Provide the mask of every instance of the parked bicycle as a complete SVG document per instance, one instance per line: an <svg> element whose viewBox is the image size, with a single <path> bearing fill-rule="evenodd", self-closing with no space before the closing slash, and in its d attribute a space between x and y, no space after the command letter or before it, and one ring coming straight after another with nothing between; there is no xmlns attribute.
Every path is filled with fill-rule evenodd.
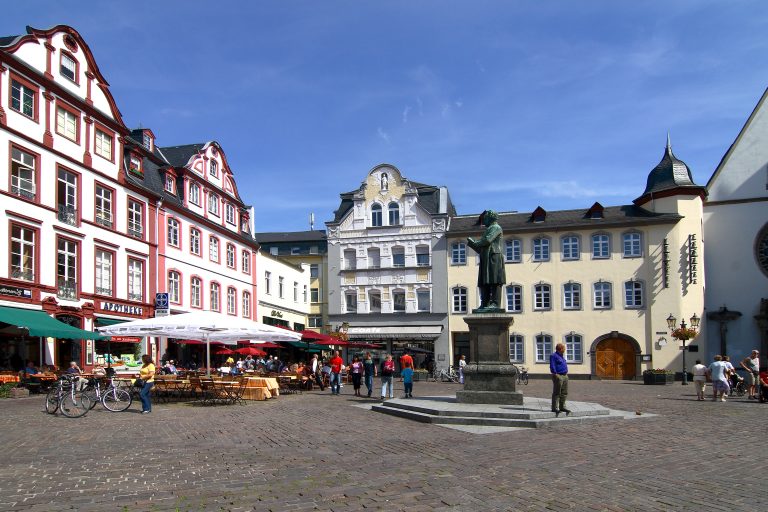
<svg viewBox="0 0 768 512"><path fill-rule="evenodd" d="M438 379L442 382L452 382L456 383L459 382L459 377L455 370L453 366L449 366L447 370L445 368L441 368L437 370L434 378L436 382Z"/></svg>
<svg viewBox="0 0 768 512"><path fill-rule="evenodd" d="M521 384L528 385L529 380L528 371L527 367L522 366L518 367L517 365L511 364L516 370L516 384Z"/></svg>
<svg viewBox="0 0 768 512"><path fill-rule="evenodd" d="M77 389L76 383L79 380L79 376L65 374L61 376L46 396L45 407L46 412L53 415L57 410L61 410L62 414L68 417L80 417L86 414L92 407L91 398L83 392Z"/></svg>
<svg viewBox="0 0 768 512"><path fill-rule="evenodd" d="M133 401L132 393L116 385L114 380L111 376L108 380L109 384L103 386L100 379L92 378L88 379L87 385L83 391L89 398L91 402L90 408L92 409L99 402L108 410L114 412L120 412L129 408Z"/></svg>

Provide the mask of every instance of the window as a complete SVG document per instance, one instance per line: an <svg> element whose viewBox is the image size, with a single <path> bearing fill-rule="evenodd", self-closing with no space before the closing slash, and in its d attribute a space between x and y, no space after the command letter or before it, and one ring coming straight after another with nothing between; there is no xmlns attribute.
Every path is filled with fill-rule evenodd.
<svg viewBox="0 0 768 512"><path fill-rule="evenodd" d="M36 105L36 95L37 91L29 86L15 79L11 79L11 108L16 111L30 118L35 119L37 110Z"/></svg>
<svg viewBox="0 0 768 512"><path fill-rule="evenodd" d="M582 336L581 336L572 332L564 337L565 350L565 358L567 362L580 363L582 362Z"/></svg>
<svg viewBox="0 0 768 512"><path fill-rule="evenodd" d="M417 298L417 311L422 312L428 312L431 310L430 305L431 300L430 290L417 290L416 294Z"/></svg>
<svg viewBox="0 0 768 512"><path fill-rule="evenodd" d="M416 249L416 260L417 266L430 266L430 261L429 246L417 246Z"/></svg>
<svg viewBox="0 0 768 512"><path fill-rule="evenodd" d="M388 212L389 216L388 218L390 226L395 226L400 224L399 207L398 203L392 201L388 206Z"/></svg>
<svg viewBox="0 0 768 512"><path fill-rule="evenodd" d="M599 281L593 285L593 303L595 309L608 309L612 307L611 290L611 283Z"/></svg>
<svg viewBox="0 0 768 512"><path fill-rule="evenodd" d="M137 201L129 199L128 202L128 234L134 238L143 239L143 204Z"/></svg>
<svg viewBox="0 0 768 512"><path fill-rule="evenodd" d="M175 271L168 271L168 287L169 301L173 303L180 303L180 274Z"/></svg>
<svg viewBox="0 0 768 512"><path fill-rule="evenodd" d="M552 353L552 336L541 333L535 337L536 357L536 362L549 362L549 358Z"/></svg>
<svg viewBox="0 0 768 512"><path fill-rule="evenodd" d="M175 181L173 175L169 173L168 172L165 176L165 187L164 187L166 192L173 194L175 189L174 186Z"/></svg>
<svg viewBox="0 0 768 512"><path fill-rule="evenodd" d="M567 283L563 285L563 309L568 310L576 310L581 309L581 285L577 283Z"/></svg>
<svg viewBox="0 0 768 512"><path fill-rule="evenodd" d="M60 74L66 78L74 82L77 82L77 62L71 57L65 53L61 53L60 64Z"/></svg>
<svg viewBox="0 0 768 512"><path fill-rule="evenodd" d="M392 292L393 304L393 311L396 313L403 313L406 311L406 307L405 292L402 290L396 290Z"/></svg>
<svg viewBox="0 0 768 512"><path fill-rule="evenodd" d="M357 299L356 292L345 292L345 305L347 313L357 313Z"/></svg>
<svg viewBox="0 0 768 512"><path fill-rule="evenodd" d="M394 267L405 267L405 255L403 247L392 247L392 262Z"/></svg>
<svg viewBox="0 0 768 512"><path fill-rule="evenodd" d="M371 290L369 293L369 313L381 313L381 292L378 290Z"/></svg>
<svg viewBox="0 0 768 512"><path fill-rule="evenodd" d="M236 304L236 289L230 286L227 290L227 313L231 315L237 315Z"/></svg>
<svg viewBox="0 0 768 512"><path fill-rule="evenodd" d="M112 212L113 198L113 194L112 190L96 185L95 190L95 219L96 223L109 228L113 228L113 216Z"/></svg>
<svg viewBox="0 0 768 512"><path fill-rule="evenodd" d="M551 289L550 285L546 284L538 284L534 286L534 310L547 310L551 309Z"/></svg>
<svg viewBox="0 0 768 512"><path fill-rule="evenodd" d="M129 258L128 263L128 299L132 301L143 301L143 282L144 284L143 275L143 269L144 265L142 261L133 258Z"/></svg>
<svg viewBox="0 0 768 512"><path fill-rule="evenodd" d="M641 308L644 306L643 301L643 283L638 281L631 280L624 283L625 293L625 308Z"/></svg>
<svg viewBox="0 0 768 512"><path fill-rule="evenodd" d="M191 294L190 297L190 303L191 307L201 308L202 280L197 277L192 277L190 285Z"/></svg>
<svg viewBox="0 0 768 512"><path fill-rule="evenodd" d="M623 243L623 254L625 258L634 257L642 257L641 234L637 232L630 232L622 235Z"/></svg>
<svg viewBox="0 0 768 512"><path fill-rule="evenodd" d="M35 171L36 173L36 157L31 154L14 147L12 148L11 169L11 193L29 200L34 200L36 196Z"/></svg>
<svg viewBox="0 0 768 512"><path fill-rule="evenodd" d="M143 177L142 160L139 156L131 154L129 158L129 171L142 177Z"/></svg>
<svg viewBox="0 0 768 512"><path fill-rule="evenodd" d="M310 315L308 318L308 327L311 328L322 328L322 316L318 315Z"/></svg>
<svg viewBox="0 0 768 512"><path fill-rule="evenodd" d="M247 318L251 318L251 308L250 304L251 300L251 295L248 291L243 291L242 296L242 308L241 313L243 317Z"/></svg>
<svg viewBox="0 0 768 512"><path fill-rule="evenodd" d="M113 137L100 129L96 128L95 131L95 141L94 152L98 155L106 159L111 161L113 152L112 148L113 146Z"/></svg>
<svg viewBox="0 0 768 512"><path fill-rule="evenodd" d="M190 183L189 190L189 202L197 206L200 206L200 186L195 183Z"/></svg>
<svg viewBox="0 0 768 512"><path fill-rule="evenodd" d="M316 303L320 302L320 297L319 288L311 288L310 291L310 302L312 303Z"/></svg>
<svg viewBox="0 0 768 512"><path fill-rule="evenodd" d="M220 287L218 283L211 283L210 288L210 305L212 311L220 311Z"/></svg>
<svg viewBox="0 0 768 512"><path fill-rule="evenodd" d="M303 285L302 295L303 297L303 303L307 304L308 294L308 287L307 285Z"/></svg>
<svg viewBox="0 0 768 512"><path fill-rule="evenodd" d="M301 248L299 247L291 247L291 255L300 255L301 253Z"/></svg>
<svg viewBox="0 0 768 512"><path fill-rule="evenodd" d="M279 248L275 246L269 248L270 255L274 256L278 256L279 252Z"/></svg>
<svg viewBox="0 0 768 512"><path fill-rule="evenodd" d="M57 217L59 221L73 226L77 226L77 214L78 180L77 175L62 168L58 168L57 193Z"/></svg>
<svg viewBox="0 0 768 512"><path fill-rule="evenodd" d="M62 299L75 300L77 296L78 243L64 238L59 238L57 242L57 296Z"/></svg>
<svg viewBox="0 0 768 512"><path fill-rule="evenodd" d="M232 225L236 225L236 211L234 206L228 203L227 203L225 207L225 218L227 223Z"/></svg>
<svg viewBox="0 0 768 512"><path fill-rule="evenodd" d="M218 195L214 194L209 194L208 199L208 212L216 216L219 216L219 199Z"/></svg>
<svg viewBox="0 0 768 512"><path fill-rule="evenodd" d="M452 289L452 312L457 313L467 313L467 289L463 287L457 287Z"/></svg>
<svg viewBox="0 0 768 512"><path fill-rule="evenodd" d="M144 131L142 135L142 143L143 147L147 149L148 151L152 151L152 137L148 131Z"/></svg>
<svg viewBox="0 0 768 512"><path fill-rule="evenodd" d="M540 237L533 239L533 261L549 261L550 257L550 243L549 238Z"/></svg>
<svg viewBox="0 0 768 512"><path fill-rule="evenodd" d="M230 268L236 268L236 251L235 246L231 244L227 244L226 257L227 266Z"/></svg>
<svg viewBox="0 0 768 512"><path fill-rule="evenodd" d="M510 334L509 339L509 358L510 362L516 362L520 363L524 362L524 336L517 334Z"/></svg>
<svg viewBox="0 0 768 512"><path fill-rule="evenodd" d="M298 282L294 282L293 285L293 300L294 302L298 302Z"/></svg>
<svg viewBox="0 0 768 512"><path fill-rule="evenodd" d="M354 270L356 267L356 254L355 250L344 250L344 270Z"/></svg>
<svg viewBox="0 0 768 512"><path fill-rule="evenodd" d="M310 264L310 278L313 279L317 279L319 275L319 265L317 264Z"/></svg>
<svg viewBox="0 0 768 512"><path fill-rule="evenodd" d="M368 256L368 269L376 269L380 268L381 263L380 258L380 250L377 248L370 248L367 250Z"/></svg>
<svg viewBox="0 0 768 512"><path fill-rule="evenodd" d="M219 262L219 242L217 238L210 236L209 239L209 259L212 261Z"/></svg>
<svg viewBox="0 0 768 512"><path fill-rule="evenodd" d="M61 135L72 141L77 142L78 134L79 116L59 106L58 105L56 113L56 132Z"/></svg>
<svg viewBox="0 0 768 512"><path fill-rule="evenodd" d="M455 243L451 245L451 265L466 265L466 244L462 242L459 243Z"/></svg>
<svg viewBox="0 0 768 512"><path fill-rule="evenodd" d="M561 244L562 260L578 260L580 256L579 238L576 236L566 236L561 239Z"/></svg>
<svg viewBox="0 0 768 512"><path fill-rule="evenodd" d="M314 255L315 255L319 254L319 250L318 246L310 246L309 250L309 254Z"/></svg>
<svg viewBox="0 0 768 512"><path fill-rule="evenodd" d="M382 216L382 209L381 205L377 204L373 204L371 208L371 226L377 227L383 225Z"/></svg>
<svg viewBox="0 0 768 512"><path fill-rule="evenodd" d="M512 239L510 240L506 240L505 245L505 261L512 263L518 263L522 261L521 247L522 245L520 240L516 239Z"/></svg>
<svg viewBox="0 0 768 512"><path fill-rule="evenodd" d="M606 259L610 257L610 236L607 234L593 234L592 237L592 255L593 259Z"/></svg>
<svg viewBox="0 0 768 512"><path fill-rule="evenodd" d="M265 271L264 276L264 290L266 294L271 294L271 272L267 271Z"/></svg>
<svg viewBox="0 0 768 512"><path fill-rule="evenodd" d="M198 229L194 228L190 228L190 252L195 255L201 256L201 233Z"/></svg>
<svg viewBox="0 0 768 512"><path fill-rule="evenodd" d="M105 250L97 249L95 257L96 272L95 279L95 293L101 295L113 296L113 253Z"/></svg>
<svg viewBox="0 0 768 512"><path fill-rule="evenodd" d="M11 271L11 278L32 282L35 280L34 269L35 271L35 253L36 231L27 227L13 224L11 230L11 263L10 267Z"/></svg>
<svg viewBox="0 0 768 512"><path fill-rule="evenodd" d="M279 276L278 281L278 294L279 298L284 298L284 278L283 276Z"/></svg>
<svg viewBox="0 0 768 512"><path fill-rule="evenodd" d="M167 240L168 244L174 247L179 247L179 232L180 226L178 220L171 218L169 218L167 222Z"/></svg>
<svg viewBox="0 0 768 512"><path fill-rule="evenodd" d="M250 274L250 252L243 249L241 257L242 267L242 272L246 274Z"/></svg>
<svg viewBox="0 0 768 512"><path fill-rule="evenodd" d="M513 312L518 313L522 312L522 286L518 285L508 285L506 288L506 308L507 312Z"/></svg>
<svg viewBox="0 0 768 512"><path fill-rule="evenodd" d="M218 176L218 162L215 160L211 160L209 164L209 171L211 176Z"/></svg>

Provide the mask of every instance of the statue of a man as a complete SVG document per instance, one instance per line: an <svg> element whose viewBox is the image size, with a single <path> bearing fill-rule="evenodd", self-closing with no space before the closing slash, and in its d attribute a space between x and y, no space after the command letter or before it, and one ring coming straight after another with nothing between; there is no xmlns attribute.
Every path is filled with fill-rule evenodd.
<svg viewBox="0 0 768 512"><path fill-rule="evenodd" d="M487 227L480 239L467 238L468 245L480 254L480 261L478 277L478 285L481 296L480 310L498 310L500 301L500 289L506 282L503 249L503 232L498 223L498 214L492 210L485 210L480 217L481 223Z"/></svg>

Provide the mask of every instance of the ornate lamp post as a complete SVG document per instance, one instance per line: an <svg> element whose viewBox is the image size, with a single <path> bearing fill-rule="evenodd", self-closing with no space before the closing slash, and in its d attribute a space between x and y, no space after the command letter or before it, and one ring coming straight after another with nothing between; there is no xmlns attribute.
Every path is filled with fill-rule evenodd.
<svg viewBox="0 0 768 512"><path fill-rule="evenodd" d="M682 341L682 354L683 364L682 385L688 385L686 363L686 353L687 349L686 345L686 341L694 338L697 334L697 330L700 323L700 319L695 313L690 319L690 329L686 324L684 318L681 322L680 326L676 328L677 319L672 314L666 319L668 327L671 332L671 336L676 339Z"/></svg>

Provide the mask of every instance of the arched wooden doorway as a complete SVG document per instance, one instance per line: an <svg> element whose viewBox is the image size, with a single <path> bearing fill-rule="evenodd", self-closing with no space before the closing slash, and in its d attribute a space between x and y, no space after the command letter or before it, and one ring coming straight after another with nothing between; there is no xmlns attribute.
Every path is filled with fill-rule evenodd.
<svg viewBox="0 0 768 512"><path fill-rule="evenodd" d="M598 342L594 352L595 362L595 370L596 376L601 378L623 380L634 379L636 375L636 354L635 349L630 341L616 337L611 337Z"/></svg>

